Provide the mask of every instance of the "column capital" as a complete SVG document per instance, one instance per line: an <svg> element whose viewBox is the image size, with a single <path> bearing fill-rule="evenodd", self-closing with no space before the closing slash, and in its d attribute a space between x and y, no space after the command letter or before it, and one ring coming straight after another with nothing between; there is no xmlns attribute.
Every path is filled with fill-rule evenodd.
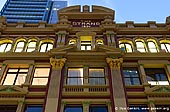
<svg viewBox="0 0 170 112"><path fill-rule="evenodd" d="M66 58L56 59L51 57L50 60L50 64L51 64L53 69L62 69L62 67L63 67L65 62L67 59Z"/></svg>
<svg viewBox="0 0 170 112"><path fill-rule="evenodd" d="M112 58L106 58L106 61L109 65L111 69L119 69L122 62L123 62L123 58L114 59Z"/></svg>

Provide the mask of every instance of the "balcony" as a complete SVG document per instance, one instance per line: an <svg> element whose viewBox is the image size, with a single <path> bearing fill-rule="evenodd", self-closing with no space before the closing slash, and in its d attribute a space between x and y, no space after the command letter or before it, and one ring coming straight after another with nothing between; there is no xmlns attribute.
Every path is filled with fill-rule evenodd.
<svg viewBox="0 0 170 112"><path fill-rule="evenodd" d="M76 97L80 96L84 97L82 96L96 96L94 97L100 96L101 98L101 96L105 97L109 97L110 95L109 86L107 85L94 85L96 86L92 85L64 85L63 87L63 91L62 95L66 97L76 96Z"/></svg>

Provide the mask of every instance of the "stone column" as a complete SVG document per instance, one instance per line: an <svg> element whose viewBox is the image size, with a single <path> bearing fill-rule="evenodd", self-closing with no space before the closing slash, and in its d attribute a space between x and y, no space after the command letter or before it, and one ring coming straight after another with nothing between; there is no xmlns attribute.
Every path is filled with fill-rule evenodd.
<svg viewBox="0 0 170 112"><path fill-rule="evenodd" d="M118 108L118 109L115 110L115 112L127 112L127 110L119 110L119 108L123 108L126 108L127 106L125 93L122 79L120 68L122 61L123 63L123 58L115 59L110 58L106 58L106 60L110 67L111 71L111 78L113 90L113 95L115 108Z"/></svg>
<svg viewBox="0 0 170 112"><path fill-rule="evenodd" d="M23 112L24 108L24 101L19 101L18 104L16 112Z"/></svg>
<svg viewBox="0 0 170 112"><path fill-rule="evenodd" d="M66 58L56 59L54 58L50 58L50 62L52 66L52 70L50 78L49 86L47 96L45 108L45 112L57 112L59 107L58 104L62 102L59 102L60 92L63 90L59 90L63 88L60 88L60 86L61 82L60 83L61 79L61 73L62 67L63 67L66 60Z"/></svg>

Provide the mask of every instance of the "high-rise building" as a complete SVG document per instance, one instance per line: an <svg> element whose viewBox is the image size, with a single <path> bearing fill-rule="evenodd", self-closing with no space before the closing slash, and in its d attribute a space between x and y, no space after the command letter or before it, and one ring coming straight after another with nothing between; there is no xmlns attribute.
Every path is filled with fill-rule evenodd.
<svg viewBox="0 0 170 112"><path fill-rule="evenodd" d="M154 21L149 21L146 23L135 23L132 21L127 21L124 23L117 23L114 20L115 11L106 7L98 6L92 6L90 10L90 6L71 6L58 11L60 21L55 24L48 24L44 22L34 23L36 24L24 23L6 23L5 17L0 17L0 112L168 112L170 109L170 17L167 17L165 23L157 23Z"/></svg>
<svg viewBox="0 0 170 112"><path fill-rule="evenodd" d="M7 22L12 23L18 22L19 21L23 21L27 23L36 23L41 21L45 21L51 23L56 23L57 21L57 16L56 11L53 11L67 6L67 1L44 0L7 0L4 6L1 11L1 16L5 16L7 18Z"/></svg>

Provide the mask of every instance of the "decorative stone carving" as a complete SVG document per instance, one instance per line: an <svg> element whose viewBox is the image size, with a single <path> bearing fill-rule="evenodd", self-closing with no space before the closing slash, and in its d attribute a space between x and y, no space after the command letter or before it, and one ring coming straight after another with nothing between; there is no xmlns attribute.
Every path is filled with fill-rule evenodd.
<svg viewBox="0 0 170 112"><path fill-rule="evenodd" d="M122 62L123 62L123 58L115 59L110 58L106 58L106 62L109 64L111 69L119 69Z"/></svg>
<svg viewBox="0 0 170 112"><path fill-rule="evenodd" d="M51 64L53 69L62 69L62 67L63 67L65 62L67 59L66 58L56 59L51 57L50 60L50 64Z"/></svg>

